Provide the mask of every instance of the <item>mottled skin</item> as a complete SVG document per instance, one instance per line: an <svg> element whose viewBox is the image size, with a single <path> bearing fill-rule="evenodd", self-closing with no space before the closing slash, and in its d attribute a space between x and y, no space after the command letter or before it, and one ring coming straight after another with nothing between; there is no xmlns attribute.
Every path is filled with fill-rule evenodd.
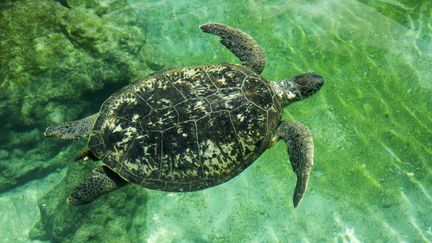
<svg viewBox="0 0 432 243"><path fill-rule="evenodd" d="M281 121L281 113L284 106L307 97L317 92L323 84L323 77L313 73L307 73L279 82L271 82L260 76L265 64L263 51L250 36L237 29L221 24L207 24L200 27L203 31L221 36L221 42L241 60L243 65L227 64L220 64L174 69L152 75L129 85L116 92L102 104L100 112L86 118L47 129L45 134L63 139L71 139L89 137L88 148L79 158L100 159L107 165L102 169L96 169L72 194L68 200L75 205L90 202L99 196L129 182L135 183L148 188L173 192L199 190L220 184L236 176L253 162L270 146L280 139L286 141L288 151L293 169L297 176L297 183L293 198L294 207L297 207L306 189L308 180L313 163L313 141L309 130L299 122Z"/></svg>
<svg viewBox="0 0 432 243"><path fill-rule="evenodd" d="M263 50L261 48L252 37L238 29L233 28L229 26L222 24L215 23L211 24L205 24L200 26L200 29L204 32L214 34L220 36L221 38L220 42L239 58L243 65L248 67L254 71L259 74L264 70L265 64L265 59Z"/></svg>
<svg viewBox="0 0 432 243"><path fill-rule="evenodd" d="M98 117L98 113L92 115L82 119L68 122L58 125L54 127L49 127L45 130L44 135L47 136L52 136L62 140L68 140L79 139L87 137L90 133L93 127L94 122Z"/></svg>
<svg viewBox="0 0 432 243"><path fill-rule="evenodd" d="M102 166L94 170L79 186L80 190L75 190L68 199L68 202L74 205L82 204L80 203L84 202L90 202L102 195L112 191L113 190L121 187L127 184L127 182L121 178L106 166Z"/></svg>
<svg viewBox="0 0 432 243"><path fill-rule="evenodd" d="M285 121L280 124L278 131L278 136L285 140L290 158L292 167L297 177L297 181L296 186L293 197L294 207L297 207L301 200L306 190L308 181L313 165L313 156L314 146L311 134L308 128L300 123L295 121Z"/></svg>

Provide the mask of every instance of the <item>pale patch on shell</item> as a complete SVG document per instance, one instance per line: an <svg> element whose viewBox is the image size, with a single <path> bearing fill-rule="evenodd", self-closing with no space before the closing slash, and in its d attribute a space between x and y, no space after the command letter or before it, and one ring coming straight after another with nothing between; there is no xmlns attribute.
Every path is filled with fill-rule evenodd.
<svg viewBox="0 0 432 243"><path fill-rule="evenodd" d="M242 122L244 121L245 117L244 115L240 113L241 114L237 114L237 118Z"/></svg>
<svg viewBox="0 0 432 243"><path fill-rule="evenodd" d="M121 124L118 124L112 131L112 133L120 132L124 129L121 127Z"/></svg>
<svg viewBox="0 0 432 243"><path fill-rule="evenodd" d="M233 148L234 150L235 143L223 144L218 144L220 148L211 140L209 139L202 143L206 148L204 152L202 157L208 158L203 161L203 165L208 169L205 169L205 175L209 175L209 174L213 175L217 174L219 175L223 174L230 169L230 165L229 161L236 161L237 159L235 155L237 153L233 153ZM214 157L213 155L220 155L222 149L228 156L231 159L227 161L225 160L222 161L218 159L218 156Z"/></svg>
<svg viewBox="0 0 432 243"><path fill-rule="evenodd" d="M140 117L138 114L134 114L132 118L132 122L137 122Z"/></svg>
<svg viewBox="0 0 432 243"><path fill-rule="evenodd" d="M129 169L127 170L138 170L140 168L139 165L139 161L136 160L135 163L132 163L128 160L124 160L122 164L127 168Z"/></svg>
<svg viewBox="0 0 432 243"><path fill-rule="evenodd" d="M191 77L192 76L196 74L196 70L194 69L186 69L188 70L184 71L184 75L187 76Z"/></svg>
<svg viewBox="0 0 432 243"><path fill-rule="evenodd" d="M294 92L288 90L287 92L286 90L286 95L289 100L295 99L297 96Z"/></svg>

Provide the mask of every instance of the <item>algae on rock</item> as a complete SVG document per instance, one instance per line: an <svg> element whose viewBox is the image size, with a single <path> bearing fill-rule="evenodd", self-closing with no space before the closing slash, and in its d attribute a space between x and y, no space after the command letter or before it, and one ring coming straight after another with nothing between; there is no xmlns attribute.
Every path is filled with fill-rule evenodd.
<svg viewBox="0 0 432 243"><path fill-rule="evenodd" d="M0 191L9 189L22 184L29 180L43 176L51 170L66 165L67 161L50 160L67 144L44 138L42 132L46 126L63 121L76 119L95 112L107 96L120 87L152 71L146 63L151 63L152 48L146 45L146 22L129 7L126 0L118 0L100 3L96 1L67 1L72 8L67 8L53 0L35 0L13 1L9 0L0 2L0 131L1 169ZM71 155L62 157L70 159Z"/></svg>
<svg viewBox="0 0 432 243"><path fill-rule="evenodd" d="M101 89L110 84L124 84L134 78L144 75L150 71L146 64L148 52L144 53L145 35L145 25L142 19L131 9L127 7L126 1L115 1L110 5L93 9L79 7L68 9L53 1L25 1L9 2L1 4L0 29L1 47L0 62L1 67L0 78L0 88L7 93L9 98L17 102L17 110L21 110L22 114L19 122L26 125L45 124L50 120L48 115L54 111L46 108L50 103L61 104L67 101L74 101L82 99L83 92L93 92ZM67 115L76 115L82 110L75 107L73 112ZM66 106L61 112L66 114Z"/></svg>
<svg viewBox="0 0 432 243"><path fill-rule="evenodd" d="M4 192L43 177L71 163L66 176L39 203L41 217L37 226L32 232L33 238L61 241L67 240L72 241L79 239L94 240L104 236L106 241L117 233L120 240L128 235L123 232L132 232L135 228L131 224L141 224L140 219L131 217L139 206L144 205L146 199L142 188L132 186L123 188L117 193L106 197L103 204L96 202L91 205L73 208L64 202L68 194L92 168L96 167L97 163L71 162L73 155L85 146L84 141L71 143L61 142L43 137L43 131L46 126L65 121L76 119L97 111L102 102L114 91L139 77L144 76L160 65L154 63L152 48L146 44L146 22L129 7L126 0L104 1L67 1L71 8L67 8L53 0L25 0L23 1L1 1L0 6L0 129L2 135L0 139L0 191ZM126 193L135 196L132 200L126 197ZM95 225L96 221L104 224ZM111 234L103 234L108 230Z"/></svg>

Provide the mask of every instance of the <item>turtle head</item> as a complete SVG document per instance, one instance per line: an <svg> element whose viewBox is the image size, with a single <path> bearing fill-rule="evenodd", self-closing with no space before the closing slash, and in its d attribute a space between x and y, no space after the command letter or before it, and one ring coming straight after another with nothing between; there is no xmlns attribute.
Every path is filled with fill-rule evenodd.
<svg viewBox="0 0 432 243"><path fill-rule="evenodd" d="M309 73L304 73L288 79L276 83L277 87L276 87L279 92L284 104L287 104L302 100L318 92L324 83L324 78L316 73L311 72Z"/></svg>

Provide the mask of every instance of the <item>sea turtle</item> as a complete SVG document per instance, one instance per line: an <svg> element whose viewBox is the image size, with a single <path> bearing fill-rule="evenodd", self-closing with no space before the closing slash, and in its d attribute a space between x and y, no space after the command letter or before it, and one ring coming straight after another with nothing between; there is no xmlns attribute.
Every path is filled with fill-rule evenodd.
<svg viewBox="0 0 432 243"><path fill-rule="evenodd" d="M282 110L287 105L305 98L317 92L324 83L323 77L315 73L306 73L277 82L272 82L259 75L264 69L265 61L263 51L252 37L238 29L219 23L210 23L199 26L202 31L220 36L222 44L241 60L243 64L216 64L173 69L153 74L126 86L111 95L102 105L99 112L80 120L68 122L47 128L44 134L62 139L75 139L88 138L88 146L79 158L103 161L104 165L94 170L72 193L68 198L68 202L74 205L89 203L101 195L107 193L128 183L135 183L151 189L175 192L196 191L217 185L227 181L239 174L261 155L264 151L279 139L283 139L286 143L292 167L297 177L297 181L293 198L294 207L298 206L304 194L313 163L313 140L308 128L296 121L281 121Z"/></svg>

